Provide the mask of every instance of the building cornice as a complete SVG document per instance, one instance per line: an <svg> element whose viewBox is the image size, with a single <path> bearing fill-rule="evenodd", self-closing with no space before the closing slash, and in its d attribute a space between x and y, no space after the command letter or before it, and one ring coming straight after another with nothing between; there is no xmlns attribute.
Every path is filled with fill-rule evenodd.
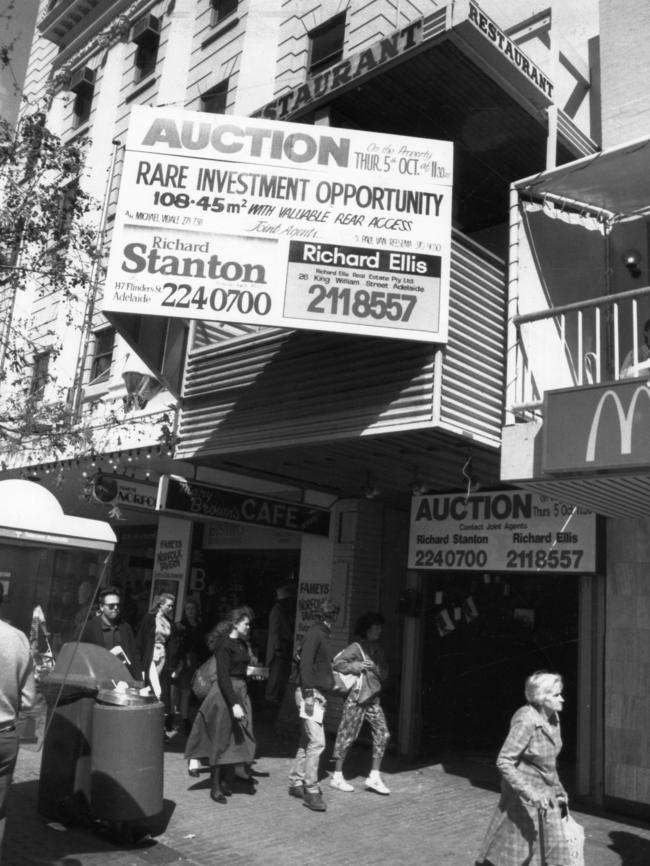
<svg viewBox="0 0 650 866"><path fill-rule="evenodd" d="M52 75L49 88L51 96L55 95L58 91L66 89L72 71L88 61L92 57L97 54L103 55L115 45L126 40L134 21L156 4L157 0L134 0L121 12L115 15L109 23L88 38L88 33L91 28L87 28L74 39L69 45L62 49L52 63Z"/></svg>

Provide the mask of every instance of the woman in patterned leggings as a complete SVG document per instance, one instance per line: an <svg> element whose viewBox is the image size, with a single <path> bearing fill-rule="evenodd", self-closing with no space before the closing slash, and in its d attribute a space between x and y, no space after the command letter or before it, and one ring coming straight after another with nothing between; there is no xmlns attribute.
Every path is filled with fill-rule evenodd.
<svg viewBox="0 0 650 866"><path fill-rule="evenodd" d="M364 719L369 720L372 736L372 769L364 783L365 789L387 796L391 792L381 778L379 770L390 737L384 713L380 703L379 691L388 674L384 652L379 643L384 619L381 614L369 612L360 617L355 628L357 640L336 656L333 668L342 673L364 673L375 692L367 701L355 686L348 695L343 708L334 748L335 771L330 781L330 787L349 793L355 788L345 780L342 773L343 764L350 747L357 738Z"/></svg>

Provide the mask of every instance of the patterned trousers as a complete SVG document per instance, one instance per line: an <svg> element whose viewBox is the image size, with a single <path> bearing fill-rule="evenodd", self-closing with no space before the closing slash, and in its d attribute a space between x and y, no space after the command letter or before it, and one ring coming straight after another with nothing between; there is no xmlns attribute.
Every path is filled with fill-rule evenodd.
<svg viewBox="0 0 650 866"><path fill-rule="evenodd" d="M362 705L356 703L354 696L349 694L343 707L341 720L338 729L333 754L334 760L344 760L351 746L358 736L363 720L367 719L371 727L372 741L372 760L381 760L385 752L390 736L387 726L384 712L377 696Z"/></svg>

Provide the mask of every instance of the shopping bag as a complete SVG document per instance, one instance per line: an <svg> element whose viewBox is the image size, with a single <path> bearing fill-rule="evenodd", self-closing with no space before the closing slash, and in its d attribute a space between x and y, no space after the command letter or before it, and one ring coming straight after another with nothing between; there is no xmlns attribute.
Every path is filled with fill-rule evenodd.
<svg viewBox="0 0 650 866"><path fill-rule="evenodd" d="M562 831L566 842L569 854L569 858L567 866L585 866L584 853L584 845L585 835L584 828L577 822L576 822L567 809L565 814L561 820Z"/></svg>

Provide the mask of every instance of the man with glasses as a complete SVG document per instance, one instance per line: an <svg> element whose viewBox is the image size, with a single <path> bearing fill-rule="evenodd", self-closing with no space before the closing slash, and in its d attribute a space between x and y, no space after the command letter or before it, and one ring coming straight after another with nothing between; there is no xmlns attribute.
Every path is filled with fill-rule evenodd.
<svg viewBox="0 0 650 866"><path fill-rule="evenodd" d="M101 646L110 651L121 648L123 654L128 660L127 667L129 671L136 680L144 680L142 666L133 632L129 624L121 619L121 603L120 590L114 586L109 586L102 589L99 594L99 615L89 620L80 635L80 641ZM121 658L120 654L116 653L117 657Z"/></svg>

